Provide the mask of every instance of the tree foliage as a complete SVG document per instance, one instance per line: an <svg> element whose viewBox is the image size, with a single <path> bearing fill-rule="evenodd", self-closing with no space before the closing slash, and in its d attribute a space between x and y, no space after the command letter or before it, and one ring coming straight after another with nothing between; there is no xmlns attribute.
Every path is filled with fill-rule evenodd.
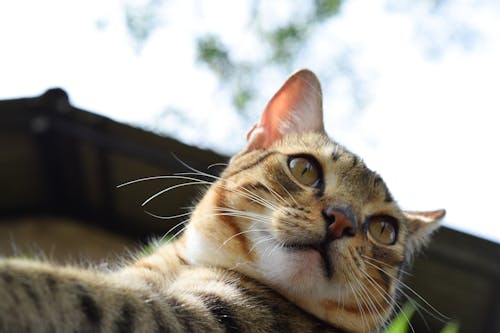
<svg viewBox="0 0 500 333"><path fill-rule="evenodd" d="M271 70L286 73L301 67L300 60L305 50L310 48L315 36L326 25L338 17L347 0L315 0L307 2L296 0L280 1L289 9L287 19L270 20L269 2L257 0L248 0L250 9L249 22L245 23L249 33L260 47L258 56L243 57L219 33L209 32L201 32L193 36L195 44L197 62L202 66L211 70L221 84L230 94L234 108L243 116L247 115L252 103L258 96L259 89L255 82L262 82L262 74ZM445 0L400 1L386 0L387 9L396 13L411 13L415 21L415 39L419 41L424 54L430 58L439 57L449 45L459 45L465 48L473 47L477 37L473 29L468 26L466 21L456 16L450 8L451 1ZM131 5L126 2L125 9L126 27L138 51L157 28L162 25L162 5L173 0L144 0L139 4ZM353 109L362 110L368 100L364 79L352 62L353 50L346 46L344 50L335 55L331 60L331 65L324 64L332 73L331 77L342 77L349 82Z"/></svg>

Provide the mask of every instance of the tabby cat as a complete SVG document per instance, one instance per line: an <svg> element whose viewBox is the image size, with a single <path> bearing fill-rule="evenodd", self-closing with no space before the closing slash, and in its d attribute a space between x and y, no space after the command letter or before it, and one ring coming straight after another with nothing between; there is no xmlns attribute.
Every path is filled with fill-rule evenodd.
<svg viewBox="0 0 500 333"><path fill-rule="evenodd" d="M213 177L213 182L193 211L186 229L177 240L158 245L153 253L112 271L53 265L49 263L18 259L0 259L0 331L5 332L374 332L383 327L396 309L401 277L408 264L437 227L445 211L409 212L400 209L380 176L366 167L362 160L325 135L322 117L322 93L317 77L309 70L301 70L291 76L269 102L260 120L250 131L246 148L232 158L219 178L198 171L178 176L190 182L206 184L206 177Z"/></svg>

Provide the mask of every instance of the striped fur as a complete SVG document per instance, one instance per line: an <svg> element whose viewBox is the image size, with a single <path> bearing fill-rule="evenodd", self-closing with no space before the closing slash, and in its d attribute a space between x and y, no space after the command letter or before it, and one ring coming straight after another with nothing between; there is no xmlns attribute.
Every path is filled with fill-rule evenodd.
<svg viewBox="0 0 500 333"><path fill-rule="evenodd" d="M176 241L160 246L150 255L112 272L58 266L32 261L0 260L0 332L35 332L374 332L383 327L397 308L396 301L402 288L401 278L408 264L436 228L445 211L407 212L400 209L380 176L368 168L360 158L329 138L323 130L320 85L313 73L303 70L292 76L272 99L262 117L249 133L247 148L233 158L219 178L196 171L186 179L206 185L206 178L216 178L192 213L185 232ZM306 158L316 171L316 181L307 185L293 174L289 161L297 157ZM392 238L387 243L381 238L388 229Z"/></svg>
<svg viewBox="0 0 500 333"><path fill-rule="evenodd" d="M167 281L158 279L154 270L147 271L139 268L111 273L65 267L58 267L45 263L9 259L0 262L0 332L172 332L229 332L341 332L301 310L267 287L236 272L222 269L185 266ZM148 282L148 275L152 282Z"/></svg>

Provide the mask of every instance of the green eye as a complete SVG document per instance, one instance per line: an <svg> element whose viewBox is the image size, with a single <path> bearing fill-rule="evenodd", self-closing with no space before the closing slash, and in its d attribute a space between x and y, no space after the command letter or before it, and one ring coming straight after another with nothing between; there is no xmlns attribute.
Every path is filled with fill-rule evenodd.
<svg viewBox="0 0 500 333"><path fill-rule="evenodd" d="M314 187L318 186L320 182L320 171L318 168L317 164L313 162L310 158L304 157L293 157L289 159L288 164L290 170L295 179L300 183L307 186Z"/></svg>
<svg viewBox="0 0 500 333"><path fill-rule="evenodd" d="M384 216L379 216L381 217L376 217L372 219L368 222L368 232L370 233L371 237L375 239L376 241L385 245L393 245L396 241L397 233L397 229L396 222L391 218Z"/></svg>

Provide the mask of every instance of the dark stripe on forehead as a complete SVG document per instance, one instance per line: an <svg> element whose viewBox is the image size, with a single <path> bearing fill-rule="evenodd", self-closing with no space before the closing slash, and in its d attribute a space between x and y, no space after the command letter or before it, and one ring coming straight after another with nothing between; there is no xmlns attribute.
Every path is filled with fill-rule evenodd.
<svg viewBox="0 0 500 333"><path fill-rule="evenodd" d="M336 145L332 154L332 160L335 162L340 158L342 154L342 150L337 146Z"/></svg>
<svg viewBox="0 0 500 333"><path fill-rule="evenodd" d="M217 322L224 326L226 333L238 333L242 331L242 329L237 320L232 310L231 311L231 306L218 295L214 294L207 294L209 293L200 295L203 302L207 307Z"/></svg>
<svg viewBox="0 0 500 333"><path fill-rule="evenodd" d="M383 187L384 195L384 201L388 203L393 202L394 200L387 186L382 179L380 175L376 174L374 181L373 180L374 187L381 186Z"/></svg>
<svg viewBox="0 0 500 333"><path fill-rule="evenodd" d="M386 186L384 186L385 190L385 197L384 201L388 203L393 202L394 200L392 195Z"/></svg>
<svg viewBox="0 0 500 333"><path fill-rule="evenodd" d="M252 168L258 165L264 161L264 160L273 155L277 154L277 152L275 151L269 151L255 160L250 163L243 166L233 171L226 175L225 176L224 178L228 178L233 176L236 175L241 172Z"/></svg>
<svg viewBox="0 0 500 333"><path fill-rule="evenodd" d="M353 168L359 163L359 159L357 155L352 154L351 156L352 160L351 168Z"/></svg>

